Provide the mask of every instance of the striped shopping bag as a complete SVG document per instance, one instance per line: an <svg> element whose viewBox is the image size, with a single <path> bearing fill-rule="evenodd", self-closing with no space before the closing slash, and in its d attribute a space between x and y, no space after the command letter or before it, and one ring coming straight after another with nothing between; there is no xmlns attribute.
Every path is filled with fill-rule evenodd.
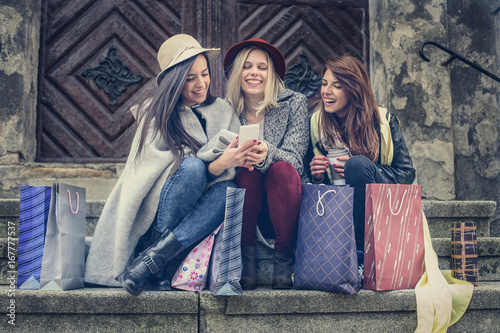
<svg viewBox="0 0 500 333"><path fill-rule="evenodd" d="M367 184L366 189L364 264L364 280L363 289L383 290L413 289L425 271L424 254L424 238L421 203L421 190L420 185L382 184Z"/></svg>
<svg viewBox="0 0 500 333"><path fill-rule="evenodd" d="M22 185L20 188L20 203L19 226L18 260L17 271L17 289L39 290L41 269L44 248L46 229L50 206L51 196L51 186L32 186Z"/></svg>
<svg viewBox="0 0 500 333"><path fill-rule="evenodd" d="M214 295L242 295L243 293L240 282L242 270L241 251L241 233L243 209L245 189L241 188L228 188L226 198L225 220L222 227L219 231L215 238L213 251L211 259L210 272L209 288Z"/></svg>

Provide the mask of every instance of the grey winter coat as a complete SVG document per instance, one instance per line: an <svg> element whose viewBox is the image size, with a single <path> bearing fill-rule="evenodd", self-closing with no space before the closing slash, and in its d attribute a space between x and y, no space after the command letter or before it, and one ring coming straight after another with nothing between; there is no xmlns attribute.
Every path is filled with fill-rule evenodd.
<svg viewBox="0 0 500 333"><path fill-rule="evenodd" d="M281 161L285 161L291 163L296 169L304 182L308 179L303 164L303 160L308 147L310 130L308 112L307 99L304 95L285 88L278 96L278 106L266 111L264 121L264 140L267 144L268 148L268 154L263 164L255 166L260 171L265 174L268 169L274 162ZM248 124L243 114L240 114L240 121L242 125Z"/></svg>
<svg viewBox="0 0 500 333"><path fill-rule="evenodd" d="M150 134L139 157L135 162L140 135L141 124L139 124L132 145L129 156L122 174L107 200L95 230L86 265L85 282L110 286L120 286L116 279L126 268L129 261L133 259L134 250L139 239L149 228L154 219L157 209L161 190L170 173L174 163L171 151L167 150L164 142L158 135L153 140ZM198 119L190 107L183 108L180 113L182 123L187 132L205 145L200 150L196 156L207 162L215 160L235 137L240 125L235 111L227 102L218 98L212 105L198 107L199 112L206 121L206 136ZM236 171L232 168L227 170L211 183L207 187L217 181L233 179ZM185 150L185 156L193 156L193 152Z"/></svg>

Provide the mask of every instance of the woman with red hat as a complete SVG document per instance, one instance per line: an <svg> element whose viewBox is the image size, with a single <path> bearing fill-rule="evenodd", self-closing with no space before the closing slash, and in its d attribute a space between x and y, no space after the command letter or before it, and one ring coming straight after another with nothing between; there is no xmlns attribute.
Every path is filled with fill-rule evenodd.
<svg viewBox="0 0 500 333"><path fill-rule="evenodd" d="M304 95L284 88L283 80L286 68L285 60L281 52L268 42L256 38L241 42L231 47L224 58L224 70L228 79L226 98L236 110L242 125L259 124L260 135L255 149L247 154L247 161L256 168L240 168L235 180L238 186L246 189L242 231L242 247L243 269L241 284L243 289L254 289L256 285L256 245L257 221L261 227L274 230L275 239L273 260L274 268L272 285L273 289L287 289L294 286L291 277L294 267L294 254L302 189L302 179L306 179L303 160L308 145L309 127L307 101Z"/></svg>
<svg viewBox="0 0 500 333"><path fill-rule="evenodd" d="M131 295L139 295L147 286L154 290L170 290L170 285L164 274L167 263L186 248L198 242L209 234L223 221L227 186L237 187L232 180L236 173L235 167L251 165L245 162L245 155L253 149L252 141L237 148L236 133L240 125L233 108L226 101L210 96L210 62L218 56L220 50L203 48L192 36L180 34L171 37L162 44L157 55L161 70L156 79L158 87L152 97L144 102L138 111L138 126L126 165L103 210L95 230L86 265L85 282L110 286L123 286ZM138 255L133 255L140 237L151 232L150 246Z"/></svg>

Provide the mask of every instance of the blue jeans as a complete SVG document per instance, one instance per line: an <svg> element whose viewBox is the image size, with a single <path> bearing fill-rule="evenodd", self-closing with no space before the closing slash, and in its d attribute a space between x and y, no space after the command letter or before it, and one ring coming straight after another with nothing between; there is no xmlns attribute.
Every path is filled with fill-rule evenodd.
<svg viewBox="0 0 500 333"><path fill-rule="evenodd" d="M353 209L353 214L356 242L356 250L364 252L365 214L365 200L366 184L379 183L390 183L379 170L374 162L362 155L355 155L348 160L345 165L345 178L347 184L354 188Z"/></svg>
<svg viewBox="0 0 500 333"><path fill-rule="evenodd" d="M205 191L207 183L206 164L199 159L194 157L185 157L175 173L165 182L160 195L155 228L161 233L169 229L185 249L203 239L213 231L223 222L225 213L226 191L227 187L237 187L233 181L224 181L216 183Z"/></svg>

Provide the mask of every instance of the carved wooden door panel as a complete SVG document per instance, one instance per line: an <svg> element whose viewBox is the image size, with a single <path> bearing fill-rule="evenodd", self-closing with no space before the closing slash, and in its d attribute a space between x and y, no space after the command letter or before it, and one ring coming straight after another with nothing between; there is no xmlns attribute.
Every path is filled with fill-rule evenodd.
<svg viewBox="0 0 500 333"><path fill-rule="evenodd" d="M302 92L312 98L317 94L324 65L324 61L330 56L336 56L348 54L358 57L368 66L369 61L368 56L369 37L368 32L368 0L308 0L240 0L236 1L226 0L222 10L226 22L222 30L224 37L222 38L224 51L239 41L251 38L262 38L279 48L284 55L287 63L287 74L285 78L285 84L294 90ZM226 30L226 26L233 27Z"/></svg>
<svg viewBox="0 0 500 333"><path fill-rule="evenodd" d="M134 119L129 111L130 107L141 102L155 87L155 76L159 69L156 60L156 50L166 38L181 31L182 0L167 1L147 0L128 1L124 0L80 0L76 1L44 0L42 12L42 39L41 44L39 102L37 132L38 139L37 160L47 162L102 162L123 161L128 153L135 128Z"/></svg>

